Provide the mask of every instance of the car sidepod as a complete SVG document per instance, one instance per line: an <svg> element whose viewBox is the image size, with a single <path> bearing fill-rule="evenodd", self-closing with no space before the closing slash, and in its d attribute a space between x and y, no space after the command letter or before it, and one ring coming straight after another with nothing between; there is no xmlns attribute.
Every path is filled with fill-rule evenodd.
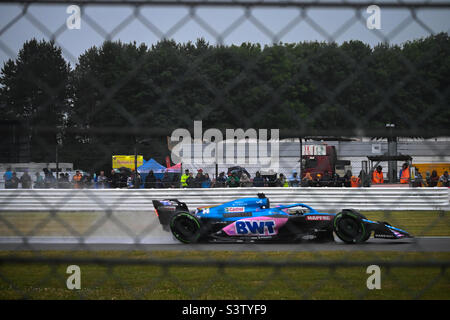
<svg viewBox="0 0 450 320"><path fill-rule="evenodd" d="M288 220L287 216L274 217L268 216L261 216L259 217L253 217L240 219L230 224L222 229L225 234L231 237L246 237L267 238L271 238L277 235L280 229L285 225Z"/></svg>

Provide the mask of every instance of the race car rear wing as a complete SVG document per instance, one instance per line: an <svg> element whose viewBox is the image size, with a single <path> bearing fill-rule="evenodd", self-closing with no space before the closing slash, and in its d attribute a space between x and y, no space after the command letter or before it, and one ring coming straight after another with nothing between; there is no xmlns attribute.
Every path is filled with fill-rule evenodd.
<svg viewBox="0 0 450 320"><path fill-rule="evenodd" d="M182 202L177 199L167 199L162 201L154 200L152 201L155 209L155 212L159 219L159 221L164 227L169 225L172 216L179 212L190 212L186 204Z"/></svg>

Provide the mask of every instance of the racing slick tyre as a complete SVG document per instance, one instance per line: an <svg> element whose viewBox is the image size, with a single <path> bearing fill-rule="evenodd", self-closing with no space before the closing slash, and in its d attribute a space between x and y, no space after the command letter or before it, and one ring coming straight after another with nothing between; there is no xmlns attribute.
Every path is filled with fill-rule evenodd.
<svg viewBox="0 0 450 320"><path fill-rule="evenodd" d="M357 211L353 209L343 209L344 212L349 212L357 216L361 219L367 219L366 217ZM371 232L366 230L366 235L362 238L361 242L365 242L366 241L370 238L371 234Z"/></svg>
<svg viewBox="0 0 450 320"><path fill-rule="evenodd" d="M200 221L196 217L192 215L187 212L179 212L173 216L170 222L170 228L172 233L176 239L184 243L193 243L197 242L200 237L201 233L201 228Z"/></svg>
<svg viewBox="0 0 450 320"><path fill-rule="evenodd" d="M344 210L335 216L333 223L333 231L335 232L339 239L346 243L360 243L364 242L368 240L370 236L370 232L368 232L365 226L363 221L362 221L365 217L359 213L353 210Z"/></svg>

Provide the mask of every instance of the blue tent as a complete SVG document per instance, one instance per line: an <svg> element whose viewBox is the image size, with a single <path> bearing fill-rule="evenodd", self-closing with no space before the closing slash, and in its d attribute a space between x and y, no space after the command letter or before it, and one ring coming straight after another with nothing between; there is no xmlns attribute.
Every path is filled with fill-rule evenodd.
<svg viewBox="0 0 450 320"><path fill-rule="evenodd" d="M162 179L167 168L163 166L156 161L153 158L147 161L144 160L144 164L138 167L137 170L140 174L141 175L142 183L144 182L147 175L150 171L153 171L154 175L155 175L156 179Z"/></svg>
<svg viewBox="0 0 450 320"><path fill-rule="evenodd" d="M144 161L144 164L138 167L137 169L139 173L148 173L151 171L153 171L155 175L158 173L162 174L166 171L166 167L163 166L153 159L151 159L147 161Z"/></svg>

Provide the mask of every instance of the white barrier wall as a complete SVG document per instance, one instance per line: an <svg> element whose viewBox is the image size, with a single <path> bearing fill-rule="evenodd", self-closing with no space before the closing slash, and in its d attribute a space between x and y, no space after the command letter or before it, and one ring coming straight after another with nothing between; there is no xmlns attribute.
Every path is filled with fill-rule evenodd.
<svg viewBox="0 0 450 320"><path fill-rule="evenodd" d="M187 203L190 210L200 206L217 205L238 198L255 196L262 191L270 200L272 206L293 203L305 203L319 210L327 210L332 212L345 208L353 208L361 210L449 210L449 188L213 188L211 189L141 189L137 190L129 189L28 189L12 189L0 190L0 211L100 211L104 210L119 211L139 211L154 210L152 200L158 200L176 198Z"/></svg>

